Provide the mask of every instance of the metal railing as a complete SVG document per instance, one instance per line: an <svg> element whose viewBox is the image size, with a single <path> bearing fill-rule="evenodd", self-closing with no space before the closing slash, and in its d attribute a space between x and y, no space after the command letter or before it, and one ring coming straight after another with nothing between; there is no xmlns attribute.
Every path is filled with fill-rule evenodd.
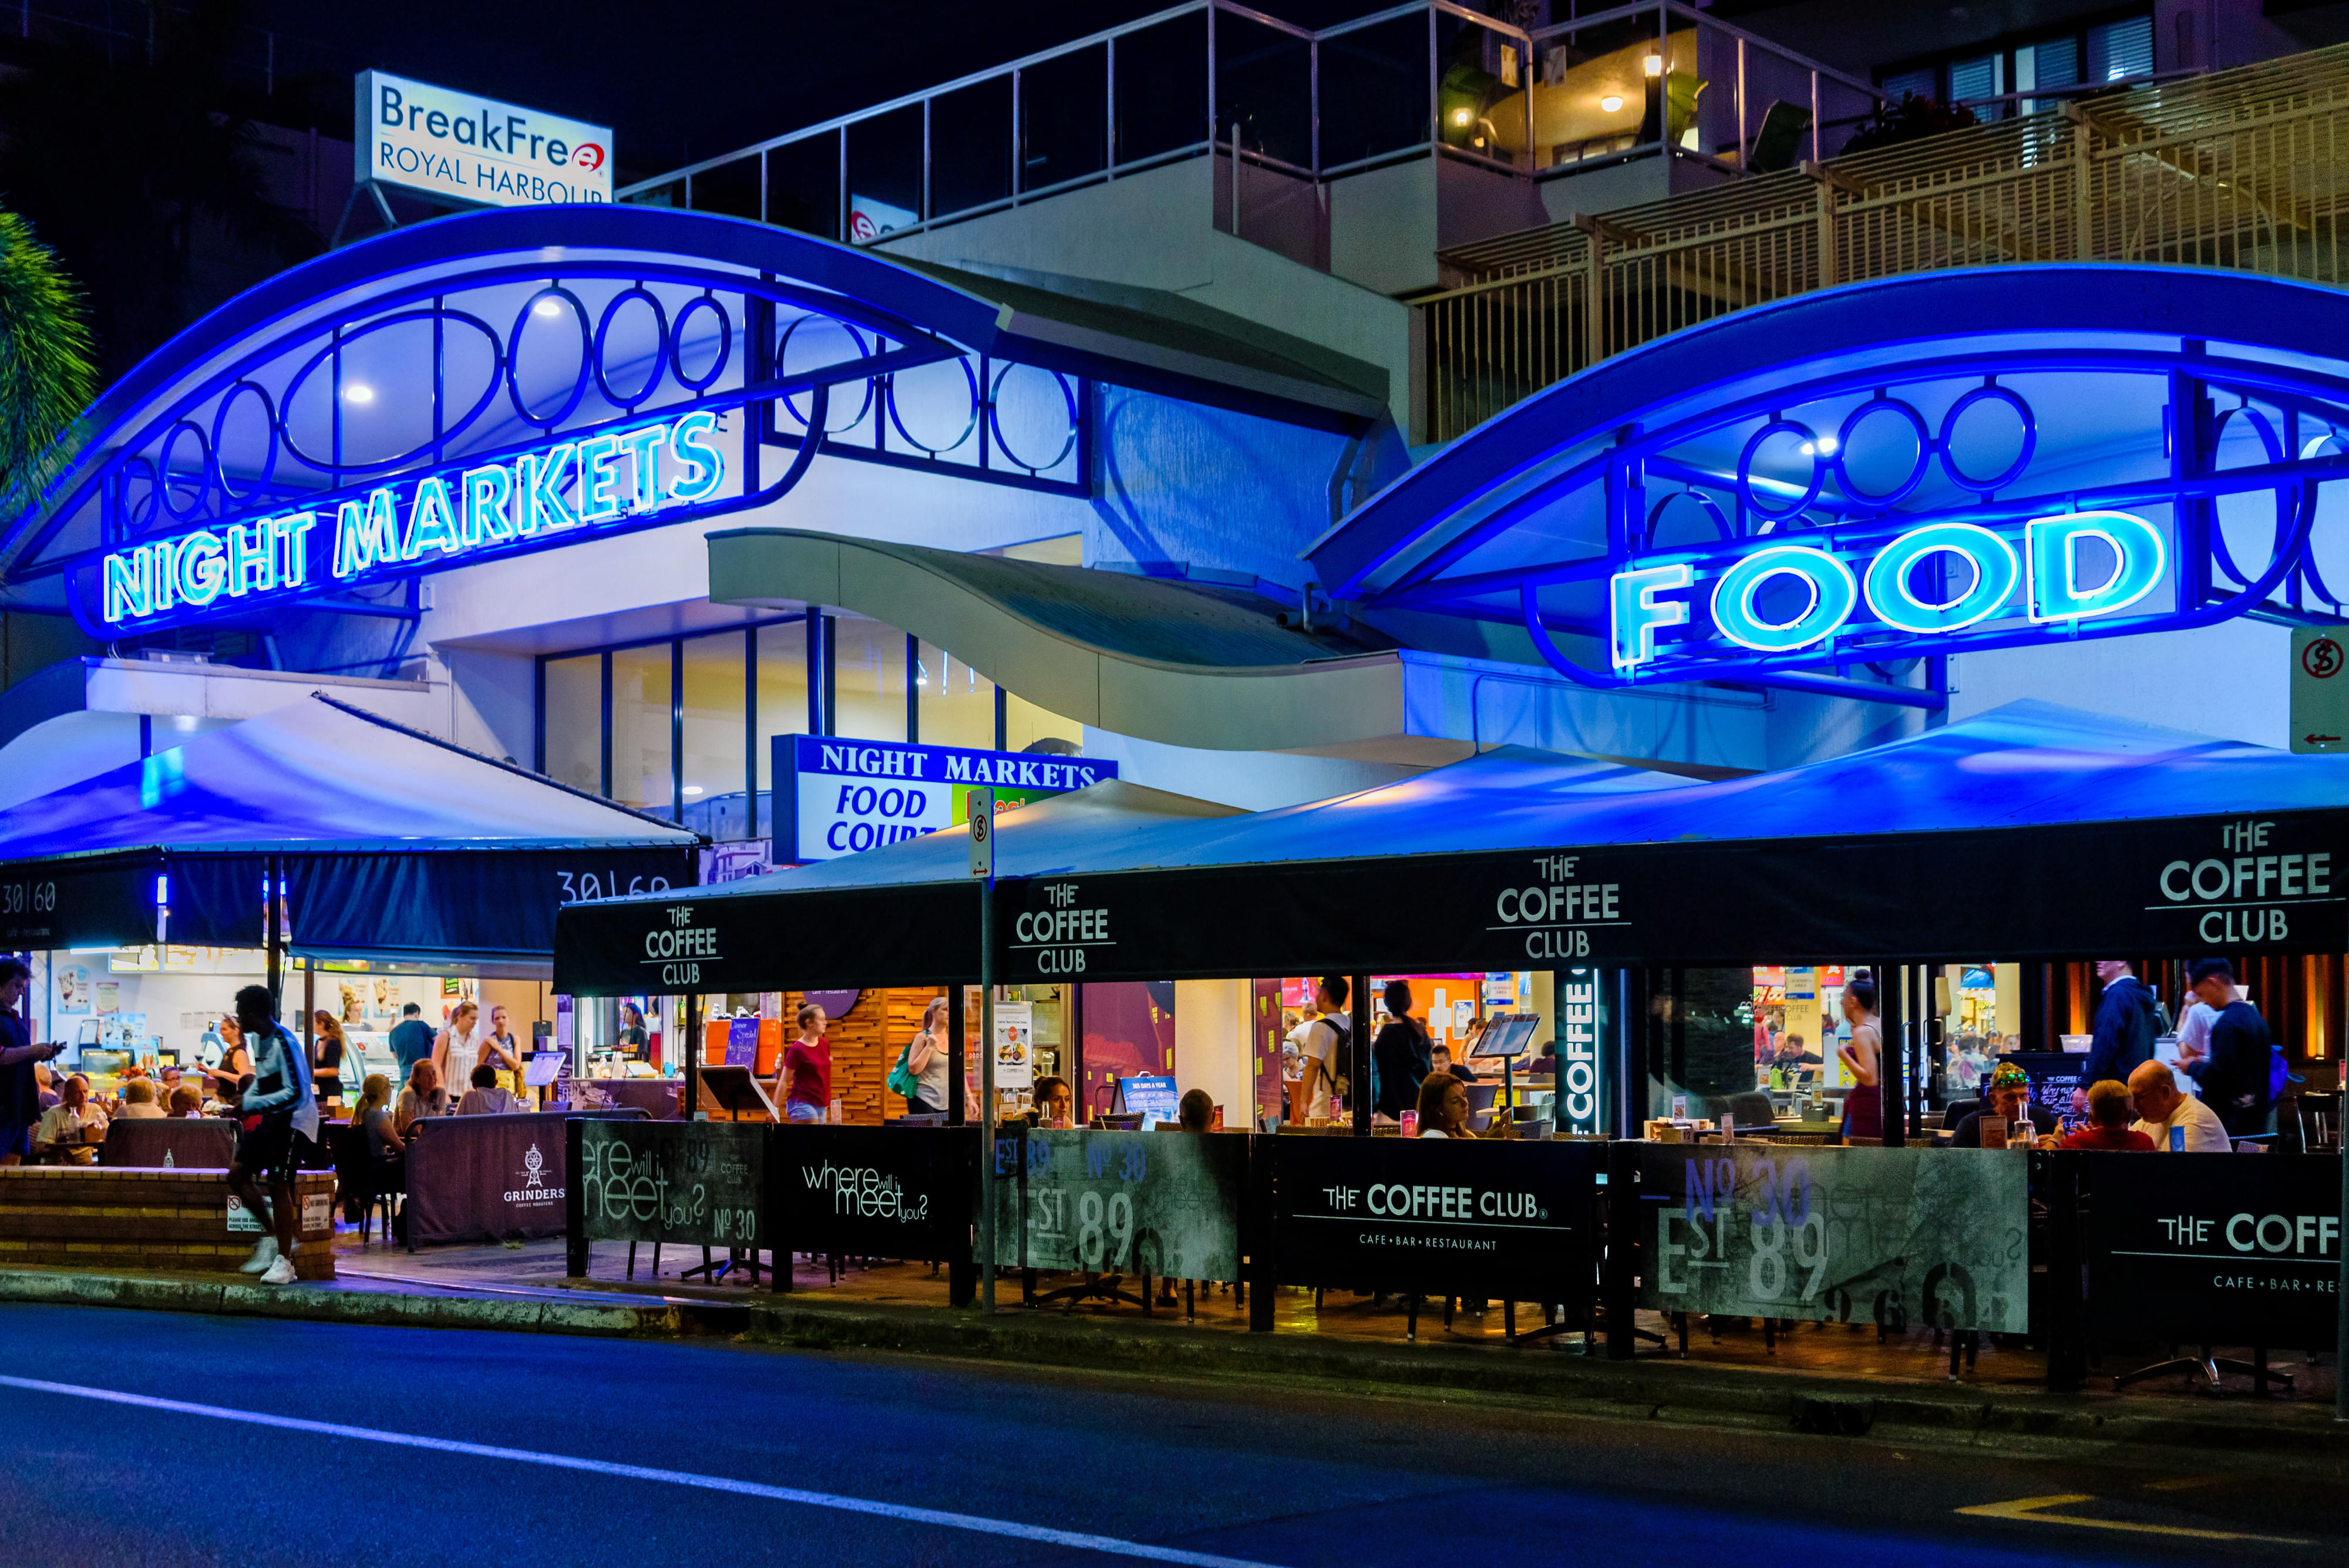
<svg viewBox="0 0 2349 1568"><path fill-rule="evenodd" d="M2026 262L2082 260L2211 265L2334 284L2347 282L2341 230L2349 207L2349 45L2198 77L2131 88L2024 116L1448 250L1440 255L1451 290L1418 301L1426 343L1426 440L1447 440L1598 359L1731 311L1843 283L1940 268Z"/></svg>
<svg viewBox="0 0 2349 1568"><path fill-rule="evenodd" d="M1214 223L1244 233L1257 202L1276 224L1298 182L1315 186L1413 159L1444 158L1542 182L1640 157L1690 158L1733 175L1749 168L1758 146L1785 159L1820 153L1822 129L1857 122L1879 101L1875 88L1672 0L1609 5L1530 33L1449 0L1412 0L1316 31L1226 0L1188 0L1122 26L634 183L616 198L733 213L860 243L955 223L1192 157L1231 159L1263 174L1243 182L1219 172Z"/></svg>

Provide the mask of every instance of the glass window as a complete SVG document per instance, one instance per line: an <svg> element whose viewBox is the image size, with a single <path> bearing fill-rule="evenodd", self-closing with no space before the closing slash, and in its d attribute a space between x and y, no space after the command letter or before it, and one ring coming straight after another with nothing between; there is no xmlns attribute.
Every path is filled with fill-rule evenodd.
<svg viewBox="0 0 2349 1568"><path fill-rule="evenodd" d="M667 644L613 651L611 799L665 817L673 811L674 796L671 765L671 649Z"/></svg>
<svg viewBox="0 0 2349 1568"><path fill-rule="evenodd" d="M687 825L722 842L750 837L744 765L747 632L734 631L684 640L683 783Z"/></svg>
<svg viewBox="0 0 2349 1568"><path fill-rule="evenodd" d="M602 733L602 663L600 654L549 659L544 665L543 772L555 781L596 795L602 793L601 759Z"/></svg>
<svg viewBox="0 0 2349 1568"><path fill-rule="evenodd" d="M925 642L920 647L916 680L920 700L919 737L922 743L990 750L994 744L994 683L977 673L969 665Z"/></svg>
<svg viewBox="0 0 2349 1568"><path fill-rule="evenodd" d="M871 740L905 740L906 637L903 631L864 618L842 616L833 618L833 653L835 662L833 687L835 711L833 732L840 736Z"/></svg>
<svg viewBox="0 0 2349 1568"><path fill-rule="evenodd" d="M1066 742L1047 749L1056 752L1081 752L1084 740L1082 723L1052 713L1013 694L1009 696L1007 705L1007 749L1017 752L1025 751L1043 741Z"/></svg>
<svg viewBox="0 0 2349 1568"><path fill-rule="evenodd" d="M771 736L810 732L805 621L795 621L760 628L755 631L758 651L757 701L758 745L756 762L761 795L771 789ZM754 836L770 836L774 826L771 810L762 799Z"/></svg>

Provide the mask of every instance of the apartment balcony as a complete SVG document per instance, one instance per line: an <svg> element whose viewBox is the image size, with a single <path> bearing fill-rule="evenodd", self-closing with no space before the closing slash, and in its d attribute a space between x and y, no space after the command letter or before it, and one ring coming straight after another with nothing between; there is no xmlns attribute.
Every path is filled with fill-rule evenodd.
<svg viewBox="0 0 2349 1568"><path fill-rule="evenodd" d="M1442 251L1443 291L1416 300L1423 440L1447 441L1543 388L1610 355L1731 311L1846 283L1934 269L2079 260L2234 268L2335 285L2345 283L2342 215L2349 204L2349 44L2217 72L2033 104L2033 111L1896 146L1821 161L1807 153L1792 167L1637 203L1580 211L1567 219Z"/></svg>

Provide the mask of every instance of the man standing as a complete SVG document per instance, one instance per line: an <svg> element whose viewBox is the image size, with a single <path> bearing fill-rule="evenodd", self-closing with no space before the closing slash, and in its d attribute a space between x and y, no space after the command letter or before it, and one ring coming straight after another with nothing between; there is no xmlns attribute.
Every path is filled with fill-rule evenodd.
<svg viewBox="0 0 2349 1568"><path fill-rule="evenodd" d="M0 959L0 1166L21 1164L29 1154L31 1135L42 1114L41 1091L35 1065L54 1059L63 1048L56 1044L32 1044L25 1020L17 1014L31 979L29 968L22 960L10 956Z"/></svg>
<svg viewBox="0 0 2349 1568"><path fill-rule="evenodd" d="M1349 1035L1343 1017L1350 990L1349 980L1342 976L1324 977L1317 990L1315 1003L1319 1016L1299 1025L1289 1036L1299 1049L1300 1071L1292 1103L1292 1115L1309 1123L1315 1117L1326 1120L1336 1116L1336 1082L1345 1057Z"/></svg>
<svg viewBox="0 0 2349 1568"><path fill-rule="evenodd" d="M2220 1117L2200 1101L2179 1091L2170 1068L2158 1061L2142 1064L2127 1080L2130 1097L2139 1117L2132 1128L2151 1137L2156 1152L2232 1152L2232 1144Z"/></svg>
<svg viewBox="0 0 2349 1568"><path fill-rule="evenodd" d="M2210 1027L2208 1049L2190 1057L2181 1042L2179 1063L2200 1087L2202 1100L2217 1113L2232 1137L2251 1137L2267 1132L2272 1041L2265 1022L2249 1002L2240 998L2230 961L2214 957L2195 962L2189 971L2196 995L2219 1012Z"/></svg>
<svg viewBox="0 0 2349 1568"><path fill-rule="evenodd" d="M390 1032L389 1044L398 1064L398 1085L408 1084L415 1061L430 1057L435 1043L435 1033L420 1018L421 1008L418 1003L410 1002L404 1005L402 1021Z"/></svg>
<svg viewBox="0 0 2349 1568"><path fill-rule="evenodd" d="M254 1078L237 1103L240 1134L227 1184L250 1213L257 1217L264 1212L261 1180L266 1178L273 1233L266 1232L243 1270L261 1273L262 1282L275 1285L294 1283L298 1211L293 1179L301 1147L314 1140L320 1122L305 1053L274 1019L273 995L265 985L240 988L235 998L236 1018L252 1059Z"/></svg>
<svg viewBox="0 0 2349 1568"><path fill-rule="evenodd" d="M2081 1075L2084 1085L2107 1080L2126 1081L2139 1064L2153 1059L2153 1042L2159 1032L2155 994L2134 974L2133 966L2126 961L2109 960L2097 962L2096 971L2106 987L2093 1023L2093 1042Z"/></svg>

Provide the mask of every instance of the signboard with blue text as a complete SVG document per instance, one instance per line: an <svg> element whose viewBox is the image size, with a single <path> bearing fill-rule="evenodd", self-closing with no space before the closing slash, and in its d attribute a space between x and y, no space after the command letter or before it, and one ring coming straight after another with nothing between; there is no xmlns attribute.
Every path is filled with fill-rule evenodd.
<svg viewBox="0 0 2349 1568"><path fill-rule="evenodd" d="M772 775L777 786L774 857L779 865L827 859L926 835L967 822L970 791L991 788L999 812L1117 777L1117 763L1099 759L787 734L772 737Z"/></svg>
<svg viewBox="0 0 2349 1568"><path fill-rule="evenodd" d="M445 202L502 206L612 201L612 131L608 129L369 69L356 76L356 181L390 186Z"/></svg>

